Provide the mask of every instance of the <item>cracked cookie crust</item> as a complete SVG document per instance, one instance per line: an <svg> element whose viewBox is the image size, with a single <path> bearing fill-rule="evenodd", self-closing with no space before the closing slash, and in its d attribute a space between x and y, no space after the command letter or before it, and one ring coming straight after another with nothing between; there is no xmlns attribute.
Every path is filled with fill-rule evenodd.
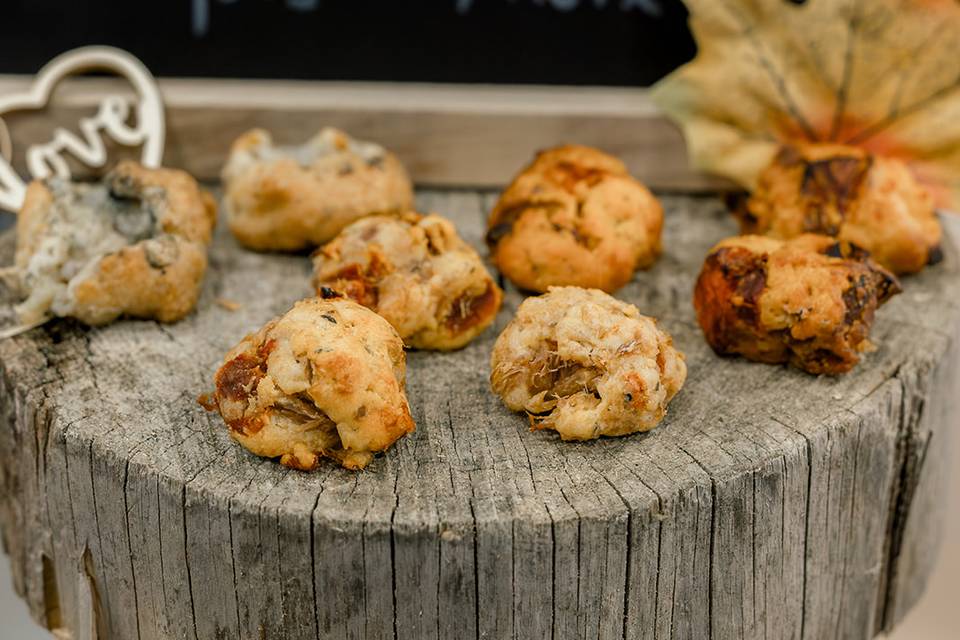
<svg viewBox="0 0 960 640"><path fill-rule="evenodd" d="M900 160L873 155L859 148L833 144L809 144L784 147L760 176L756 191L747 199L734 202L733 207L744 234L762 234L781 239L789 239L807 232L829 235L866 249L877 263L898 274L913 273L943 259L940 247L942 232L930 194L914 177L909 168Z"/></svg>
<svg viewBox="0 0 960 640"><path fill-rule="evenodd" d="M807 234L786 242L763 236L739 236L724 240L713 248L705 261L695 287L694 303L699 323L709 344L720 355L739 354L751 360L768 363L788 363L811 374L839 374L850 370L858 363L861 353L870 349L869 334L877 308L901 289L896 277L872 261L862 249L827 236Z"/></svg>
<svg viewBox="0 0 960 640"><path fill-rule="evenodd" d="M519 288L544 293L550 286L573 285L612 292L629 282L635 270L650 267L661 253L662 206L645 187L631 176L620 160L590 147L566 145L538 153L531 165L522 171L500 197L489 218L486 239L496 267Z"/></svg>
<svg viewBox="0 0 960 640"><path fill-rule="evenodd" d="M314 285L319 292L324 286L340 291L384 317L397 331L408 346L423 349L449 350L461 348L492 323L500 307L502 294L477 253L459 237L454 226L449 220L434 214L423 216L412 211L396 216L372 216L351 224L336 238L314 253Z"/></svg>
<svg viewBox="0 0 960 640"><path fill-rule="evenodd" d="M240 243L249 248L260 250L294 251L320 245L337 235L345 226L366 215L408 210L413 204L412 186L404 168L396 156L377 144L356 140L336 129L328 127L322 129L316 136L300 146L275 146L267 131L256 129L246 133L234 142L222 175L224 186L224 204L231 230Z"/></svg>
<svg viewBox="0 0 960 640"><path fill-rule="evenodd" d="M363 469L376 453L386 449L399 438L415 429L405 394L405 356L402 342L392 327L379 315L327 289L324 297L297 302L291 310L245 338L227 354L214 379L215 391L198 399L206 409L219 411L233 438L257 456L279 458L282 465L301 470L314 470L324 456L350 469Z"/></svg>
<svg viewBox="0 0 960 640"><path fill-rule="evenodd" d="M527 412L532 429L554 429L565 440L586 440L604 436L618 436L653 429L665 415L668 404L680 389L687 376L683 355L673 346L671 337L658 327L654 319L641 315L635 306L621 302L598 290L573 287L553 287L544 295L527 298L520 306L515 317L496 340L491 359L491 386L510 410Z"/></svg>
<svg viewBox="0 0 960 640"><path fill-rule="evenodd" d="M16 309L22 323L31 324L50 316L73 317L89 325L103 325L122 315L173 322L187 315L196 304L207 263L207 251L216 217L215 203L190 175L178 170L145 168L133 161L120 162L100 183L78 183L55 178L31 182L17 220L17 245L15 267L25 299Z"/></svg>

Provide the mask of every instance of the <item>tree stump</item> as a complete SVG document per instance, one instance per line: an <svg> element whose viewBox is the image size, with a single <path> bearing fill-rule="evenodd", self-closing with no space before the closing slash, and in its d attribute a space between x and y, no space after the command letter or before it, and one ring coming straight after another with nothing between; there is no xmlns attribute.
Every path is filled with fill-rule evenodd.
<svg viewBox="0 0 960 640"><path fill-rule="evenodd" d="M892 627L920 596L938 547L950 422L957 407L960 258L950 239L943 263L905 281L905 292L881 310L872 337L878 347L848 376L825 377L713 355L700 334L690 304L694 279L709 246L736 229L716 198L666 196L665 256L616 295L659 319L688 357L689 379L660 427L644 435L565 444L551 432L530 432L525 418L507 411L488 387L490 346L522 299L510 290L495 327L459 353L408 353L408 396L418 428L359 474L325 464L315 473L296 472L249 454L230 439L219 417L196 403L228 347L309 292L307 258L244 252L220 229L198 312L176 325L127 320L97 330L60 320L0 344L0 518L16 584L38 622L75 639L438 638L712 638L869 638ZM494 195L474 192L424 192L419 206L453 217L465 238L482 251L483 220ZM0 242L0 263L10 262L13 240L9 232Z"/></svg>

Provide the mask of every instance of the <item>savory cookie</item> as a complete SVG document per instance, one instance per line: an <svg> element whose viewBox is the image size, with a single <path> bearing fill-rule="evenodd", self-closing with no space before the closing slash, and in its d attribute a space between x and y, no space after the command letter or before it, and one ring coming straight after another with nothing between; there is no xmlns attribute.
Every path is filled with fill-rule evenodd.
<svg viewBox="0 0 960 640"><path fill-rule="evenodd" d="M22 323L33 324L51 315L74 317L90 325L103 325L122 315L173 322L188 314L196 303L207 264L207 249L217 214L212 196L200 189L194 178L179 170L145 168L133 161L120 162L100 183L77 183L55 178L31 182L17 221L17 244L15 267L25 299L17 308Z"/></svg>
<svg viewBox="0 0 960 640"><path fill-rule="evenodd" d="M662 206L641 183L630 176L620 160L590 147L568 145L540 152L532 164L522 171L503 193L490 215L486 239L494 262L500 271L520 288L541 292L556 284L598 288L611 293L629 282L635 270L651 266L661 252Z"/></svg>
<svg viewBox="0 0 960 640"><path fill-rule="evenodd" d="M941 259L941 230L929 192L918 183L906 165L898 160L870 154L859 148L832 144L808 144L784 147L760 176L758 186L752 196L735 207L735 213L741 221L742 234L763 234L782 239L789 239L808 232L833 236L867 250L878 263L896 273L913 273Z"/></svg>
<svg viewBox="0 0 960 640"><path fill-rule="evenodd" d="M497 339L491 358L491 385L511 410L527 412L532 429L555 429L563 440L588 440L602 435L617 436L652 429L665 415L668 404L685 382L686 370L683 355L673 347L671 337L657 326L654 319L641 315L635 306L621 302L598 290L573 287L552 287L547 294L528 298L521 304L515 317Z"/></svg>
<svg viewBox="0 0 960 640"><path fill-rule="evenodd" d="M347 225L357 219L370 214L406 210L412 206L413 198L411 183L400 161L392 154L377 144L354 140L341 131L328 127L304 144L296 147L274 146L269 133L258 129L247 132L234 142L222 175L225 190L224 202L231 231L243 245L256 250L298 250L319 245L331 239Z"/></svg>
<svg viewBox="0 0 960 640"><path fill-rule="evenodd" d="M739 354L751 360L769 363L789 363L812 374L835 374L848 371L859 361L860 353L870 348L868 337L876 308L901 290L898 281L892 274L872 261L863 250L828 236L807 234L788 241L752 235L729 238L714 247L706 259L695 287L694 304L699 322L710 345L720 355Z"/></svg>
<svg viewBox="0 0 960 640"><path fill-rule="evenodd" d="M374 453L385 450L400 437L415 429L405 394L405 356L401 339L382 317L328 289L325 297L299 301L288 313L271 321L254 334L249 335L228 353L215 376L215 392L199 399L206 409L219 411L229 429L231 436L254 454L265 457L279 457L282 464L302 471L317 468L321 457L329 457L349 469L362 469L371 461Z"/></svg>
<svg viewBox="0 0 960 640"><path fill-rule="evenodd" d="M397 331L408 346L424 349L452 350L464 346L493 322L501 303L501 291L487 271L477 253L459 237L453 224L443 217L408 212L400 215L367 217L349 225L338 237L314 253L314 284L318 291L325 287L340 291L384 317Z"/></svg>

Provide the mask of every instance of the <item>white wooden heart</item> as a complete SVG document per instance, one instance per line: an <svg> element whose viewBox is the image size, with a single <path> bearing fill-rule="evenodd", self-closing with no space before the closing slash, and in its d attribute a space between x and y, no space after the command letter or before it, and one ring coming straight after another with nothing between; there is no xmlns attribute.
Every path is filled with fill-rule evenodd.
<svg viewBox="0 0 960 640"><path fill-rule="evenodd" d="M162 161L165 133L165 127L162 98L154 78L139 60L123 50L102 46L91 46L71 50L53 59L39 71L30 90L20 94L0 96L0 208L13 212L20 210L26 189L25 183L10 164L11 144L10 136L2 120L4 114L16 111L42 108L47 105L52 91L63 78L76 73L93 70L108 71L126 79L136 92L135 121L133 125L127 123L131 106L123 96L107 96L101 101L96 115L79 120L80 136L63 128L54 129L50 142L29 146L26 152L27 168L33 178L41 179L52 176L70 178L69 167L62 154L68 153L90 168L102 167L107 162L107 152L102 135L108 136L117 143L127 146L141 146L141 163L149 167L158 167Z"/></svg>

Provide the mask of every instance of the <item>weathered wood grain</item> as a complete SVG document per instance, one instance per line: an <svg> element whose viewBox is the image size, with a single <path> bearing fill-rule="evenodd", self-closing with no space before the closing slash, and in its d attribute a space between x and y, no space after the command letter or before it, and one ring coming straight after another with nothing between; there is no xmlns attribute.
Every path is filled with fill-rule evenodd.
<svg viewBox="0 0 960 640"><path fill-rule="evenodd" d="M15 584L39 622L79 639L437 638L772 639L868 638L894 625L919 597L936 555L951 416L957 409L960 319L960 257L951 243L944 263L904 282L907 291L881 310L873 335L878 347L852 374L835 379L715 356L702 340L689 302L693 280L708 246L735 229L717 200L666 196L666 254L652 270L640 274L617 295L658 318L687 356L690 377L662 425L648 434L584 443L562 443L551 433L529 431L525 418L509 413L488 389L488 358L492 343L522 299L511 289L495 327L457 354L408 353L408 393L418 429L359 474L326 465L307 475L252 456L231 441L218 417L203 411L196 402L228 347L309 292L307 258L244 252L221 230L212 249L211 266L198 312L173 326L131 320L94 330L63 320L0 344L0 511L4 548L11 555ZM482 222L493 195L466 191L421 192L419 206L453 217L467 240L482 250ZM0 259L9 260L13 239L0 238ZM241 303L234 313L214 303L217 297Z"/></svg>

